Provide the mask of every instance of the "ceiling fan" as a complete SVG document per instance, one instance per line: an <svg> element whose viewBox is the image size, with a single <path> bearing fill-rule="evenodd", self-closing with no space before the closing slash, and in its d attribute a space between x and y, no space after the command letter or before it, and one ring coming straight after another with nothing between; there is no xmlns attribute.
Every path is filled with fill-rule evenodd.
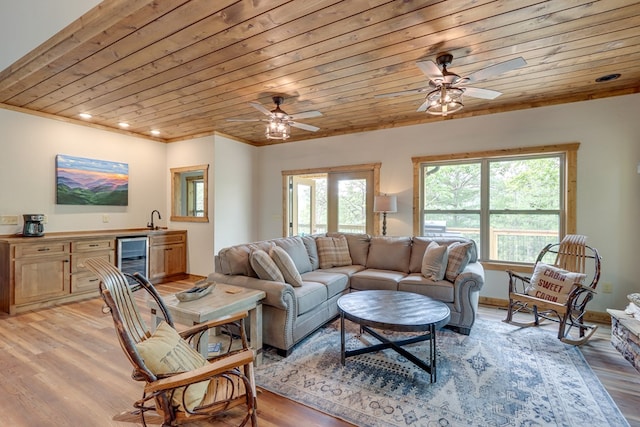
<svg viewBox="0 0 640 427"><path fill-rule="evenodd" d="M416 63L420 69L429 79L429 87L377 95L376 98L384 98L416 93L427 93L426 99L416 111L421 112L425 111L430 114L446 116L463 108L462 95L484 99L494 99L501 95L501 92L487 89L468 87L467 84L485 80L526 65L524 58L520 57L496 64L477 71L463 78L447 69L453 59L453 55L446 53L438 56L435 62L431 60L420 61Z"/></svg>
<svg viewBox="0 0 640 427"><path fill-rule="evenodd" d="M270 111L261 104L257 102L249 102L250 105L259 111L265 114L268 118L245 119L239 118L233 118L227 119L227 121L244 122L264 121L268 123L266 127L265 135L269 139L287 139L290 135L290 126L312 132L316 132L319 128L315 126L297 122L295 120L322 116L322 113L318 111L308 111L290 115L281 109L280 105L284 103L284 97L280 96L273 96L272 99L276 106L276 108Z"/></svg>

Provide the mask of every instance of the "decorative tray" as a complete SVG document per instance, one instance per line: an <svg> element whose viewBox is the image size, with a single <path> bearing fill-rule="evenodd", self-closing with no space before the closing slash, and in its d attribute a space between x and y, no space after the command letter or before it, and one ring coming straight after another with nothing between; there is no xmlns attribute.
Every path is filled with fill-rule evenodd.
<svg viewBox="0 0 640 427"><path fill-rule="evenodd" d="M189 289L175 294L176 297L179 301L184 302L196 300L210 293L215 287L216 283L212 281L207 281L206 279L195 283L195 286Z"/></svg>

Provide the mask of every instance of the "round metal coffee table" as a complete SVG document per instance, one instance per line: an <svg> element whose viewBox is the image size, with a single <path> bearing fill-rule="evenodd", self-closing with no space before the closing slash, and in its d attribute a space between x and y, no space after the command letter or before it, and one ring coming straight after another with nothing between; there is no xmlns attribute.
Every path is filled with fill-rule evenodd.
<svg viewBox="0 0 640 427"><path fill-rule="evenodd" d="M430 373L430 382L436 382L436 330L447 324L450 319L450 309L443 303L422 295L408 292L376 290L355 292L341 296L337 303L340 315L341 331L341 362L344 367L347 357L378 351L391 348L425 371ZM367 332L382 343L350 351L345 349L345 318L360 325L361 331ZM425 361L401 347L405 345L426 340L430 340L429 359ZM370 328L401 332L424 332L417 336L396 341L391 341Z"/></svg>

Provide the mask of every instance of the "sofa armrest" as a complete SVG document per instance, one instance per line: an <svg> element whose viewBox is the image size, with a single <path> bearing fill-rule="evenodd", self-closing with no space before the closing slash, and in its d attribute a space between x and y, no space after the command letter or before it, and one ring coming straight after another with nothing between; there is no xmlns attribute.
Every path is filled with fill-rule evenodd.
<svg viewBox="0 0 640 427"><path fill-rule="evenodd" d="M286 283L264 280L256 278L239 275L227 275L215 272L208 275L208 280L251 289L264 291L266 296L262 303L282 310L291 311L297 314L296 300L293 287Z"/></svg>
<svg viewBox="0 0 640 427"><path fill-rule="evenodd" d="M480 262L468 263L465 268L456 278L454 285L454 305L456 310L460 312L462 324L469 325L469 329L474 323L478 307L479 293L484 284L484 270Z"/></svg>

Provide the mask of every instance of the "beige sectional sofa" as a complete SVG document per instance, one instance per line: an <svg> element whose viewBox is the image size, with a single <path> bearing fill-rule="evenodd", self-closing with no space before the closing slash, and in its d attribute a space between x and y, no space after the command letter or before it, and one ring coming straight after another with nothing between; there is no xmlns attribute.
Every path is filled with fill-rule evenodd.
<svg viewBox="0 0 640 427"><path fill-rule="evenodd" d="M477 250L474 241L453 237L391 237L356 234L329 233L321 235L282 238L233 246L220 250L215 260L215 272L209 275L209 280L265 291L267 297L263 301L263 342L277 349L282 354L287 355L297 343L316 329L337 316L337 301L340 296L351 291L381 289L414 292L445 302L452 312L449 326L468 335L476 317L479 294L484 282L484 271L477 259ZM423 274L427 257L425 253L433 254L432 248L439 248L448 253L438 274L446 276L440 280L431 274ZM276 246L283 249L286 253L284 262L281 250L274 250ZM271 264L265 253L278 262Z"/></svg>

